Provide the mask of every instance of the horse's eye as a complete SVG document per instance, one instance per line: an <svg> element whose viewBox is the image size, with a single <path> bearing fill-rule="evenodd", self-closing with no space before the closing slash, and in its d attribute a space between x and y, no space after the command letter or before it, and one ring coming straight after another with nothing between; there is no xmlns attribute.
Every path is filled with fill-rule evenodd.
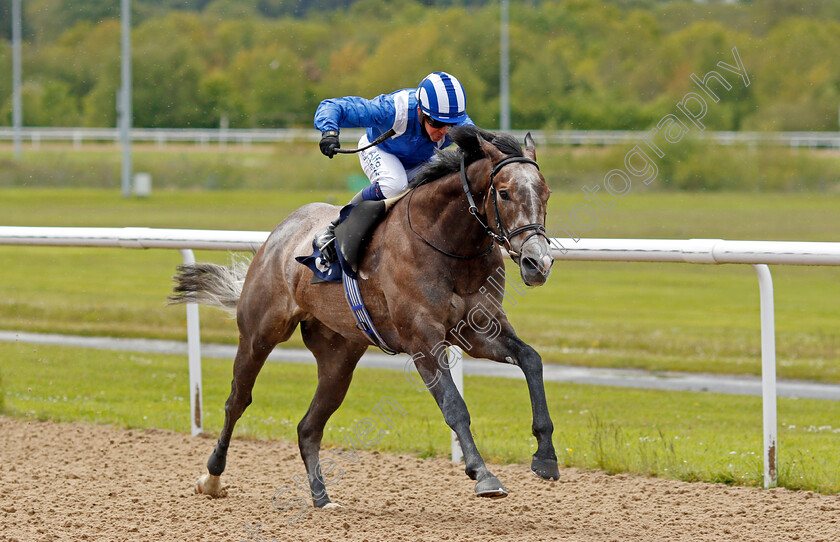
<svg viewBox="0 0 840 542"><path fill-rule="evenodd" d="M509 200L509 194L507 190L500 190L499 193L500 198L503 200Z"/></svg>

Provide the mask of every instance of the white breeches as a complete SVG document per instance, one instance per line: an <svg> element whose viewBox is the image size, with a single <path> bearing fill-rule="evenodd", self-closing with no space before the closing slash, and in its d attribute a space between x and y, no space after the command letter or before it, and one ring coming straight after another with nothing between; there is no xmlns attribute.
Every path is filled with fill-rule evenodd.
<svg viewBox="0 0 840 542"><path fill-rule="evenodd" d="M384 151L377 147L373 147L358 154L362 168L371 183L379 183L382 194L387 198L396 196L404 192L407 188L408 183L427 162L422 163L407 171L400 160L394 155ZM359 147L365 146L370 143L366 135L363 135L359 142Z"/></svg>

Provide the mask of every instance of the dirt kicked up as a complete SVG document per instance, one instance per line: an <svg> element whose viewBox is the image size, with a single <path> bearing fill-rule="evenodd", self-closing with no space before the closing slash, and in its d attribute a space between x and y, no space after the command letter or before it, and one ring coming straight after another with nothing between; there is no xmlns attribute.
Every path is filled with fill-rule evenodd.
<svg viewBox="0 0 840 542"><path fill-rule="evenodd" d="M356 462L340 463L342 474L330 488L330 496L344 507L330 510L305 509L294 479L306 476L295 443L233 439L223 480L228 496L215 499L193 493L193 484L201 473L215 440L156 430L128 430L78 423L33 422L0 416L0 541L110 540L211 541L273 540L282 541L512 541L573 540L577 541L770 540L840 540L840 497L778 489L766 490L608 474L561 468L559 482L546 482L531 475L526 465L496 465L492 470L510 490L510 497L494 501L476 498L462 467L443 459L426 460L357 450Z"/></svg>

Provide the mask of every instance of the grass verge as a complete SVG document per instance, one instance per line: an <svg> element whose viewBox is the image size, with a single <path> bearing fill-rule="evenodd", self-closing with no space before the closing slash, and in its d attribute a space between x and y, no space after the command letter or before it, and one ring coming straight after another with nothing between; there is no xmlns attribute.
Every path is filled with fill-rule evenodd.
<svg viewBox="0 0 840 542"><path fill-rule="evenodd" d="M235 145L150 144L136 143L132 146L134 171L151 173L156 190L267 190L346 189L352 175L359 175L359 161L351 156L328 161L320 153L315 143ZM835 151L769 147L721 146L687 138L678 144L666 144L668 155L657 161L658 179L641 190L766 191L797 192L810 191L837 193L837 174L840 158ZM78 148L66 143L45 143L36 148L25 144L21 160L14 159L12 145L0 143L0 186L120 188L121 148L111 144L85 144ZM537 153L544 177L553 191L601 184L607 172L623 166L626 153L638 142L606 147L588 146L539 145Z"/></svg>
<svg viewBox="0 0 840 542"><path fill-rule="evenodd" d="M686 480L757 486L762 484L762 439L761 398L702 393L684 393L547 383L546 390L556 429L555 440L559 460L563 465ZM6 413L26 418L113 424L128 428L159 428L189 432L188 366L184 357L0 342L0 369L6 380ZM424 456L448 456L449 432L430 394L413 389L401 372L359 369L345 402L326 427L324 447L343 446L362 418L375 418L373 410L385 396L393 399L406 411L403 416L394 408L383 409L394 426L386 427L374 447L356 441L354 446ZM784 487L830 493L840 492L840 474L836 467L840 458L840 402L779 399L778 483ZM477 443L486 460L527 463L536 446L530 433L531 413L526 386L520 381L467 376L465 390ZM236 437L296 440L296 424L305 412L316 385L316 370L311 364L266 364L254 389L254 401L236 427ZM216 434L220 429L231 376L231 360L204 359L203 367L205 429Z"/></svg>

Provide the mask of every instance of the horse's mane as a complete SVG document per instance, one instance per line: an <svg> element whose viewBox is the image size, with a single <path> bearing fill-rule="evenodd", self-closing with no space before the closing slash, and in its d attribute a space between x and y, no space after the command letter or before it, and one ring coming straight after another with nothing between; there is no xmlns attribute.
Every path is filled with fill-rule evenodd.
<svg viewBox="0 0 840 542"><path fill-rule="evenodd" d="M492 144L501 152L507 156L523 156L522 147L513 136L506 134L498 134L487 131L473 125L455 126L448 132L448 136L457 145L460 150L447 150L437 152L435 159L422 169L409 184L410 189L444 177L460 170L460 156L463 151L466 166L485 157L478 140L479 135L484 139Z"/></svg>

